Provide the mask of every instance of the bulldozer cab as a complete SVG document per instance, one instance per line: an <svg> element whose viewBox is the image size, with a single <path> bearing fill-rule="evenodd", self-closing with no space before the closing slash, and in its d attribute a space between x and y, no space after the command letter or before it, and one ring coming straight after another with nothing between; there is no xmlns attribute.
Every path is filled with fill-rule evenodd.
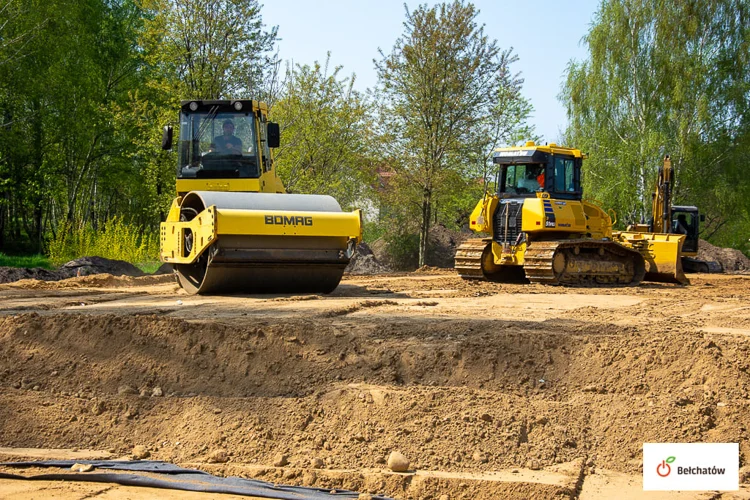
<svg viewBox="0 0 750 500"><path fill-rule="evenodd" d="M580 200L582 196L581 179L582 153L578 150L561 147L551 144L547 146L539 146L527 141L526 146L517 148L498 148L493 155L493 161L498 167L496 182L499 198L535 197L538 192L548 192L552 198L561 199Z"/></svg>
<svg viewBox="0 0 750 500"><path fill-rule="evenodd" d="M686 238L682 247L683 252L698 252L699 224L701 217L696 206L671 206L671 233L680 234L685 234Z"/></svg>
<svg viewBox="0 0 750 500"><path fill-rule="evenodd" d="M498 181L499 193L511 195L526 195L543 190L544 180L544 165L538 164L528 164L526 165L502 165L498 173Z"/></svg>
<svg viewBox="0 0 750 500"><path fill-rule="evenodd" d="M251 101L185 101L181 108L178 147L178 164L177 175L178 179L198 178L202 179L260 178L262 159L269 156L267 141L260 142L258 134L259 125ZM259 151L259 144L263 144L265 151Z"/></svg>

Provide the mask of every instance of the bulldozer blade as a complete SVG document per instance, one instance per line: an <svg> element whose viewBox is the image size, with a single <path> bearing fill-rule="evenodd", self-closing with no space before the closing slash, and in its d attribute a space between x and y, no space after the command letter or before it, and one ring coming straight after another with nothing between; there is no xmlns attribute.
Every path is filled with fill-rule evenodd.
<svg viewBox="0 0 750 500"><path fill-rule="evenodd" d="M615 240L624 245L639 251L643 257L646 265L646 272L644 280L656 282L675 283L686 285L691 283L683 271L681 255L683 243L686 235L678 234L628 232L620 232L613 235Z"/></svg>

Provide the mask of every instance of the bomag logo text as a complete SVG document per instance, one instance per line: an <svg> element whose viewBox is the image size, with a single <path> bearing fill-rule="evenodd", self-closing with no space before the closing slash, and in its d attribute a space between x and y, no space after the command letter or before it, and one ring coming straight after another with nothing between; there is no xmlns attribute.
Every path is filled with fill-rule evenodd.
<svg viewBox="0 0 750 500"><path fill-rule="evenodd" d="M313 220L311 216L281 216L265 215L265 224L280 225L307 226L313 226Z"/></svg>

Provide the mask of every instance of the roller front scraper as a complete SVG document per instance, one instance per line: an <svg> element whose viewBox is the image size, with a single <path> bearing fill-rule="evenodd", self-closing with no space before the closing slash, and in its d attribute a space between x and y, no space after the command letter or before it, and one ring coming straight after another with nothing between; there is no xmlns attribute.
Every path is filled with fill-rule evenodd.
<svg viewBox="0 0 750 500"><path fill-rule="evenodd" d="M166 221L161 224L160 249L162 261L173 265L180 284L188 293L329 293L336 288L362 236L361 211L343 212L337 201L330 196L287 194L275 170L271 150L279 145L279 125L267 121L267 108L264 103L250 100L231 101L183 101L181 106L178 151L177 192ZM163 149L171 149L173 140L171 127L165 127Z"/></svg>

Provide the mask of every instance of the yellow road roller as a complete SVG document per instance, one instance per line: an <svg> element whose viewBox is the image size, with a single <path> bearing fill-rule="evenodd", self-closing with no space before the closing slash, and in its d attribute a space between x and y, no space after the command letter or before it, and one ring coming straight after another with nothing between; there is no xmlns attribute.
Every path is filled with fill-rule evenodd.
<svg viewBox="0 0 750 500"><path fill-rule="evenodd" d="M470 216L470 229L480 233L488 233L488 237L467 240L456 250L455 267L459 275L466 279L484 279L503 282L525 282L566 285L611 284L635 284L643 280L687 282L681 268L679 255L686 236L673 234L641 233L637 235L614 233L612 215L593 202L583 200L581 170L584 157L580 150L551 144L542 146L528 141L524 147L498 148L493 154L493 162L497 165L496 192L487 192Z"/></svg>
<svg viewBox="0 0 750 500"><path fill-rule="evenodd" d="M278 124L267 121L267 104L254 100L182 100L179 118L179 134L176 142L177 156L176 198L173 202L166 220L160 226L160 259L173 266L180 284L189 294L230 293L330 293L337 287L345 269L362 237L362 215L360 210L344 212L336 200L328 195L287 194L274 166L272 149L279 147L280 131ZM166 150L173 149L173 127L166 126L161 147Z"/></svg>

